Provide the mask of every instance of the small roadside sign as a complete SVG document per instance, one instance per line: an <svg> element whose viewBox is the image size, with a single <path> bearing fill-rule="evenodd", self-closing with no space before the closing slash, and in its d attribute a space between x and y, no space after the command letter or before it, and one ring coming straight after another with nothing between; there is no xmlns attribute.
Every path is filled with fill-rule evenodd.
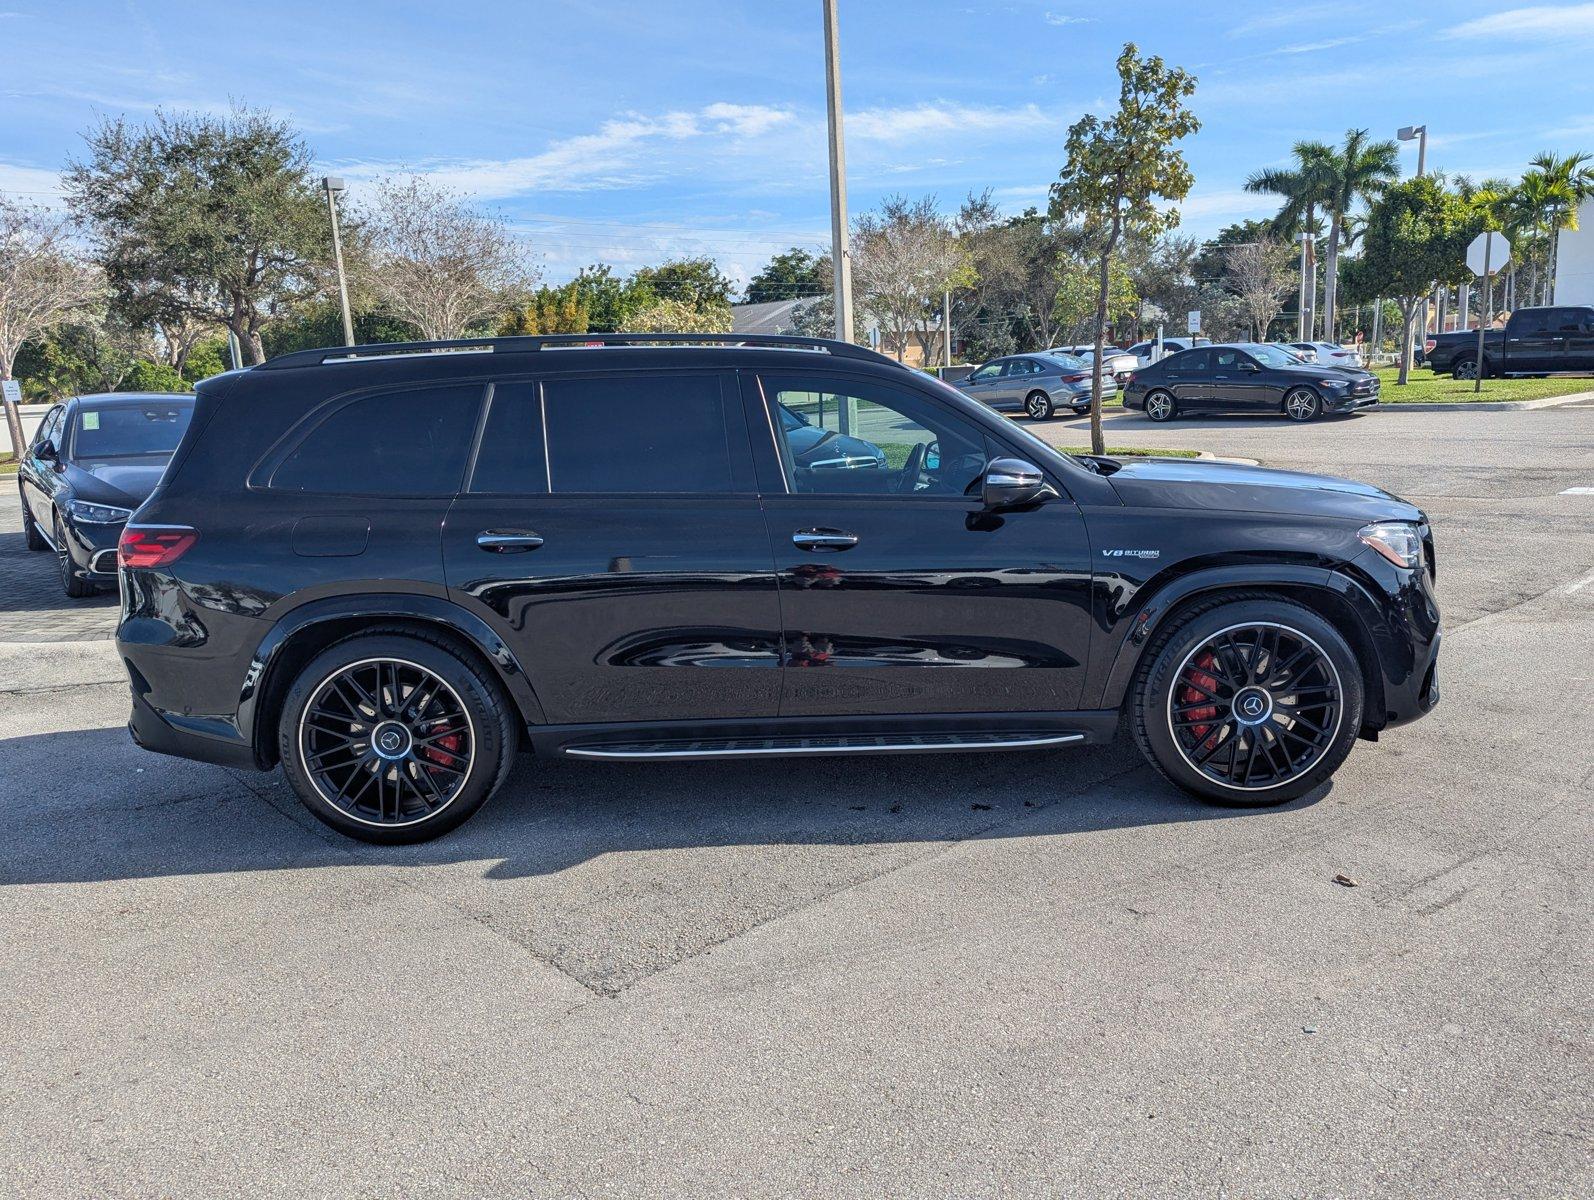
<svg viewBox="0 0 1594 1200"><path fill-rule="evenodd" d="M1510 262L1511 245L1503 234L1490 231L1477 235L1468 248L1466 258L1468 268L1476 276L1496 273Z"/></svg>
<svg viewBox="0 0 1594 1200"><path fill-rule="evenodd" d="M1196 310L1187 312L1187 332L1191 334L1195 334L1199 332L1201 328L1201 314L1199 310Z"/></svg>
<svg viewBox="0 0 1594 1200"><path fill-rule="evenodd" d="M0 381L0 397L6 402L14 404L21 404L21 393L20 382L14 379Z"/></svg>

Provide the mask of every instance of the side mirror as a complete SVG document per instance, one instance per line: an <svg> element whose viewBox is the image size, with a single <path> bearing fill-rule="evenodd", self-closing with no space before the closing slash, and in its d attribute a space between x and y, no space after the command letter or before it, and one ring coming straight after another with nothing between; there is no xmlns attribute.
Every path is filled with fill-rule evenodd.
<svg viewBox="0 0 1594 1200"><path fill-rule="evenodd" d="M43 439L34 450L34 456L43 461L55 462L58 457L56 448L50 439Z"/></svg>
<svg viewBox="0 0 1594 1200"><path fill-rule="evenodd" d="M1258 372L1260 369L1256 363L1247 361L1238 364L1241 371L1253 373Z"/></svg>
<svg viewBox="0 0 1594 1200"><path fill-rule="evenodd" d="M989 462L982 480L982 502L987 509L999 509L1019 507L1032 503L1053 493L1040 468L1027 461L1015 458L998 458Z"/></svg>

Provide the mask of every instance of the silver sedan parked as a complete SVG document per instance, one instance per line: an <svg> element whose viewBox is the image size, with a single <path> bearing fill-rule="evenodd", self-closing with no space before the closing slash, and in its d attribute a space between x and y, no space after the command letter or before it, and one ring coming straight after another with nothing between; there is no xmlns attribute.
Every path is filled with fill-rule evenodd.
<svg viewBox="0 0 1594 1200"><path fill-rule="evenodd" d="M1088 412L1091 400L1092 372L1089 364L1076 357L1048 352L1003 357L986 362L954 386L999 412L1023 412L1036 421L1051 418L1058 408L1068 407L1077 415ZM1103 375L1103 399L1117 394L1117 382L1109 375Z"/></svg>

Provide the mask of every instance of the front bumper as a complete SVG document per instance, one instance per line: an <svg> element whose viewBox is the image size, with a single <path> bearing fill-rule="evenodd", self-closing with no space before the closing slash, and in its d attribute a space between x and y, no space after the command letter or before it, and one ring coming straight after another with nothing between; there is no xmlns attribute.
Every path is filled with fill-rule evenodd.
<svg viewBox="0 0 1594 1200"><path fill-rule="evenodd" d="M77 521L69 516L63 516L65 547L74 575L81 579L100 584L115 584L117 577L116 551L124 526L123 522L107 523Z"/></svg>
<svg viewBox="0 0 1594 1200"><path fill-rule="evenodd" d="M1438 661L1441 641L1440 622L1431 559L1415 571L1397 568L1370 550L1333 574L1334 587L1354 610L1369 644L1365 647L1376 669L1377 685L1368 695L1363 717L1363 732L1370 733L1415 721L1433 710L1440 700Z"/></svg>

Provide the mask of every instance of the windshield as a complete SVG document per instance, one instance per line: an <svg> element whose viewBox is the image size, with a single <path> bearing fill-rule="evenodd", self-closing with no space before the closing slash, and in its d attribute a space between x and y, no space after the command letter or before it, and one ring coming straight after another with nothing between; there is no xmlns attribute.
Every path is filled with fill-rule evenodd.
<svg viewBox="0 0 1594 1200"><path fill-rule="evenodd" d="M191 419L193 408L193 400L175 399L137 404L118 404L95 408L79 408L76 418L73 445L73 458L84 459L170 454L174 452Z"/></svg>
<svg viewBox="0 0 1594 1200"><path fill-rule="evenodd" d="M1276 346L1259 344L1246 347L1246 350L1264 366L1273 367L1286 367L1300 365L1303 360L1298 355Z"/></svg>

